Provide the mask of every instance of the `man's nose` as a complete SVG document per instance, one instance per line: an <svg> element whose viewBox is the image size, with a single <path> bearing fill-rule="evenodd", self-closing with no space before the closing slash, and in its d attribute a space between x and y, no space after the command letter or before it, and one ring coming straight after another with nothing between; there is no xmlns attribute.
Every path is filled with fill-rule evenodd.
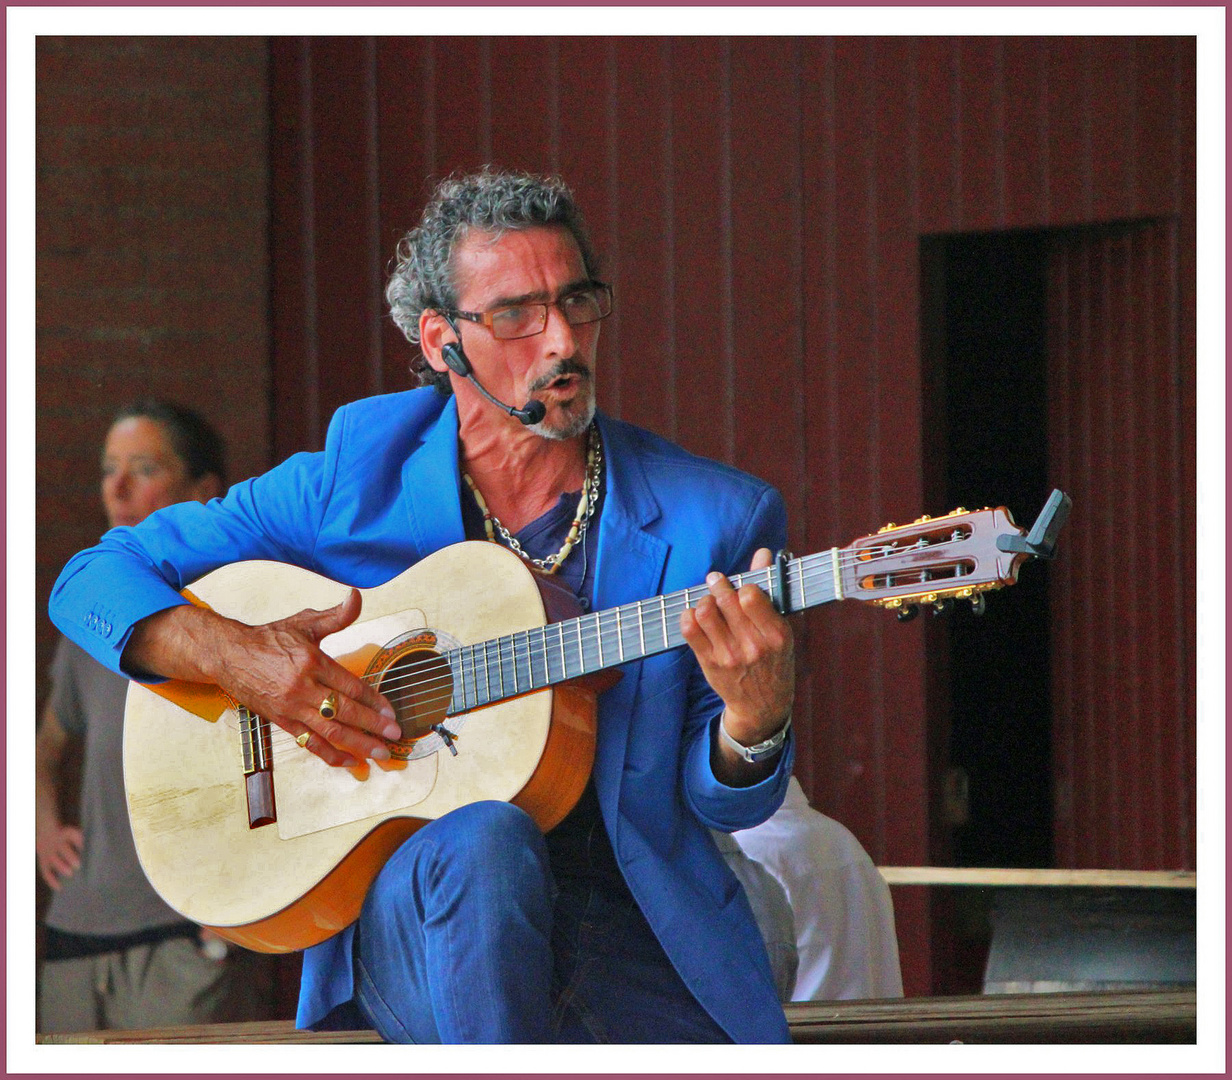
<svg viewBox="0 0 1232 1080"><path fill-rule="evenodd" d="M574 327L569 324L559 306L551 303L547 309L547 324L544 330L545 341L554 356L570 357L576 352L576 339Z"/></svg>

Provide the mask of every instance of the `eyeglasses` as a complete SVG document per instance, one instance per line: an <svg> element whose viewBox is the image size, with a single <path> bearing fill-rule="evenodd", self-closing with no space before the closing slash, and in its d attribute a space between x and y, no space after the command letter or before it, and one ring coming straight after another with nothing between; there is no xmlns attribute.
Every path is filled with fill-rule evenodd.
<svg viewBox="0 0 1232 1080"><path fill-rule="evenodd" d="M523 303L501 306L486 312L449 311L450 315L486 325L496 339L511 340L538 335L546 329L549 307L557 306L570 326L580 326L600 321L612 312L612 287L597 281L549 303Z"/></svg>

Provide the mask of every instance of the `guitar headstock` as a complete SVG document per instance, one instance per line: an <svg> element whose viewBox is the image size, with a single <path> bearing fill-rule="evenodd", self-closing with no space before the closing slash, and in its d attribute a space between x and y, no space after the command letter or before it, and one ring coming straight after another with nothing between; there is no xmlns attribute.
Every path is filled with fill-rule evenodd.
<svg viewBox="0 0 1232 1080"><path fill-rule="evenodd" d="M839 552L844 597L866 601L902 613L922 604L944 605L955 599L969 599L982 608L982 594L1015 583L1020 565L1033 554L1022 549L1025 530L1016 525L1006 507L968 511L962 507L939 518L922 517L907 525L889 524L875 534L859 538Z"/></svg>

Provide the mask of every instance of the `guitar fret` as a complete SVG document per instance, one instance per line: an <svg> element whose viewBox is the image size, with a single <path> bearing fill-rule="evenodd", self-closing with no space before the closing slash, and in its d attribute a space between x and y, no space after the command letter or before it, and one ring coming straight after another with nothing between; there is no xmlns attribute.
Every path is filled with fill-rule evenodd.
<svg viewBox="0 0 1232 1080"><path fill-rule="evenodd" d="M684 589L547 624L458 648L447 654L455 689L450 705L456 712L478 707L685 645L679 626L681 612L695 606L711 592L704 583ZM824 575L838 568L838 548L806 558L788 560L781 568L777 565L728 576L735 591L751 583L793 613L843 596L837 577L829 588ZM259 748L244 727L244 760L259 756ZM809 574L819 575L811 584ZM610 635L615 632L615 649Z"/></svg>
<svg viewBox="0 0 1232 1080"><path fill-rule="evenodd" d="M474 703L479 704L479 676L478 671L474 665L474 644L467 647L471 656L471 696L474 700Z"/></svg>
<svg viewBox="0 0 1232 1080"><path fill-rule="evenodd" d="M484 681L484 694L485 702L489 702L492 700L490 680L489 642L485 641L483 645L484 665L483 663Z"/></svg>

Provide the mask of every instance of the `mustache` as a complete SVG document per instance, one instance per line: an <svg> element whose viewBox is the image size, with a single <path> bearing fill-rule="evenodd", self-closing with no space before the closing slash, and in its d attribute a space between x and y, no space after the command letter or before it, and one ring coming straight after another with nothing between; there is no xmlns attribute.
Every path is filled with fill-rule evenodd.
<svg viewBox="0 0 1232 1080"><path fill-rule="evenodd" d="M545 389L553 382L562 376L575 375L582 381L589 381L592 377L589 369L574 358L567 358L557 362L547 373L537 379L528 387L528 391L532 393Z"/></svg>

